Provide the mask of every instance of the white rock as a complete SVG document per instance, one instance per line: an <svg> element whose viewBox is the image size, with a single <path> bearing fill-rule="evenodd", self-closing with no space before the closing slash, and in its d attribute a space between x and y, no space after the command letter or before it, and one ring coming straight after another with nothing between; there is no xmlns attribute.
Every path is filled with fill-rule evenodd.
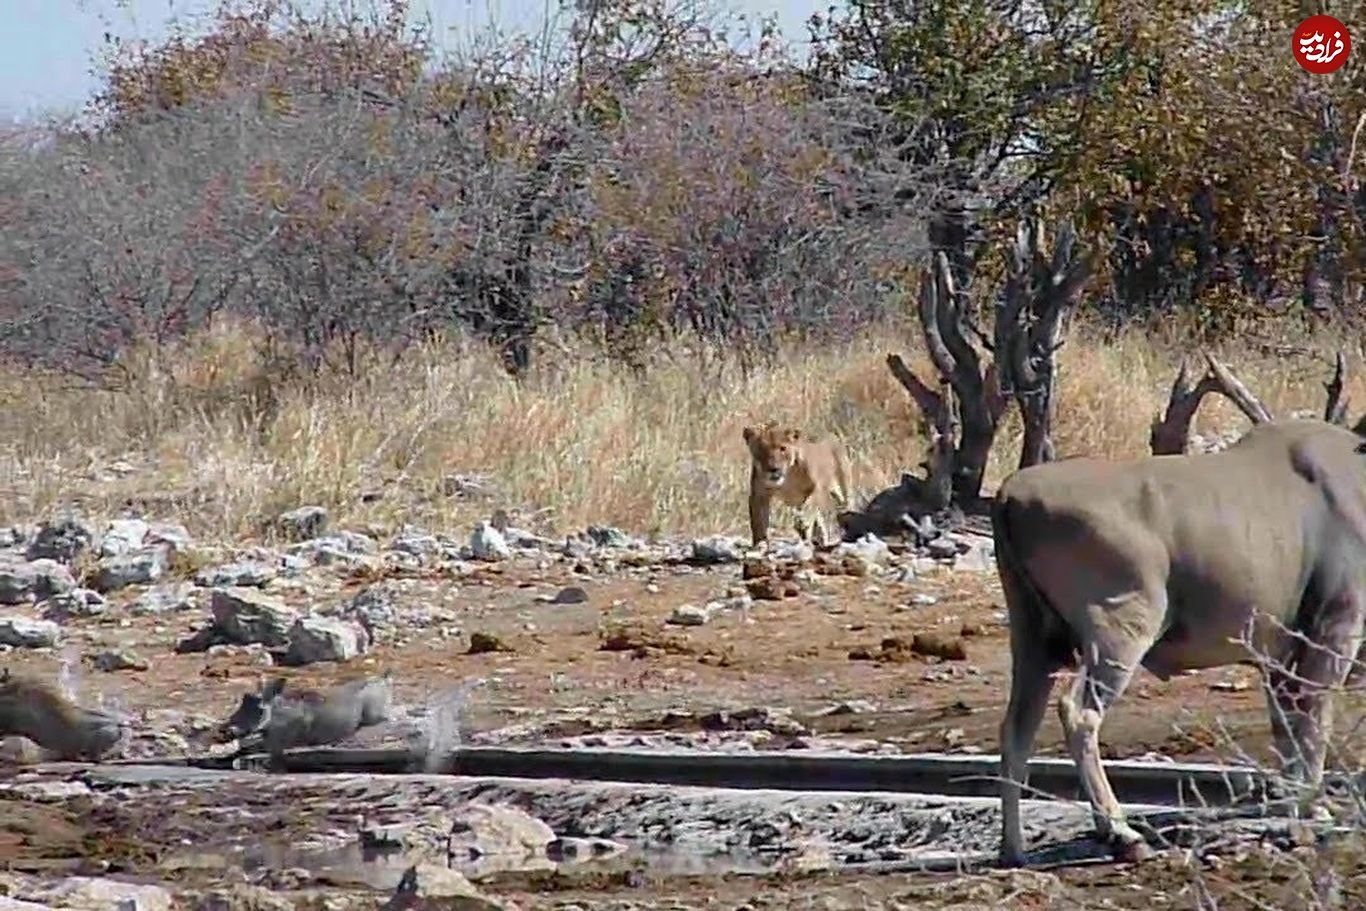
<svg viewBox="0 0 1366 911"><path fill-rule="evenodd" d="M882 565L890 559L891 553L887 544L874 534L868 533L853 542L842 542L834 548L834 556L841 557L847 555L859 556L873 566Z"/></svg>
<svg viewBox="0 0 1366 911"><path fill-rule="evenodd" d="M101 540L99 551L102 556L114 557L129 553L141 547L150 529L149 524L141 519L118 519L110 522Z"/></svg>
<svg viewBox="0 0 1366 911"><path fill-rule="evenodd" d="M341 619L317 616L306 616L296 620L290 634L290 643L285 662L292 665L302 665L325 661L344 662L356 657L365 651L369 641L365 631L357 625Z"/></svg>
<svg viewBox="0 0 1366 911"><path fill-rule="evenodd" d="M509 805L472 802L459 810L453 816L449 844L454 852L465 852L471 857L539 854L557 837L549 825L520 809Z"/></svg>
<svg viewBox="0 0 1366 911"><path fill-rule="evenodd" d="M253 589L237 587L213 589L210 606L215 626L230 642L243 645L258 643L271 647L287 645L298 613L271 596Z"/></svg>
<svg viewBox="0 0 1366 911"><path fill-rule="evenodd" d="M693 626L705 625L711 618L711 611L706 607L701 607L691 604L684 604L676 607L668 618L668 622L676 625Z"/></svg>
<svg viewBox="0 0 1366 911"><path fill-rule="evenodd" d="M161 886L131 883L96 877L67 877L54 885L22 890L21 895L24 899L46 902L54 907L84 911L171 911L173 904L171 892Z"/></svg>
<svg viewBox="0 0 1366 911"><path fill-rule="evenodd" d="M93 585L98 591L108 592L134 585L151 584L160 578L166 568L167 554L162 546L137 550L102 559L97 566Z"/></svg>
<svg viewBox="0 0 1366 911"><path fill-rule="evenodd" d="M36 600L37 573L32 563L25 562L0 565L0 604L9 605L27 604Z"/></svg>
<svg viewBox="0 0 1366 911"><path fill-rule="evenodd" d="M506 559L511 556L512 552L503 535L487 521L481 521L476 527L471 535L469 545L471 554L476 560L494 561Z"/></svg>
<svg viewBox="0 0 1366 911"><path fill-rule="evenodd" d="M0 616L0 645L7 645L20 648L42 648L55 646L60 636L60 627L52 621L33 619L20 616Z"/></svg>

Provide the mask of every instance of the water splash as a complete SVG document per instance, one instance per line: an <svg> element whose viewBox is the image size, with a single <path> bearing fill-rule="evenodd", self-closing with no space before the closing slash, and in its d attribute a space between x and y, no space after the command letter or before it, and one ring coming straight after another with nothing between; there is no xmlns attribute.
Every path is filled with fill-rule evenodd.
<svg viewBox="0 0 1366 911"><path fill-rule="evenodd" d="M72 702L79 702L79 695L78 676L74 669L78 666L79 660L78 654L74 645L66 644L62 650L60 664L57 676L57 688L60 694Z"/></svg>
<svg viewBox="0 0 1366 911"><path fill-rule="evenodd" d="M425 773L435 773L440 771L448 757L461 743L460 725L463 709L468 704L472 691L483 683L483 679L475 679L452 687L448 687L429 695L426 700L420 743L424 759L423 764Z"/></svg>

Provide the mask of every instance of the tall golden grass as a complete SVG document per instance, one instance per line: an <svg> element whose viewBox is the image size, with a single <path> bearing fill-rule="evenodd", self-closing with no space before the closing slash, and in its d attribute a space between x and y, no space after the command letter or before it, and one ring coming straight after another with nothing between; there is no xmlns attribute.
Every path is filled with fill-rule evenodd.
<svg viewBox="0 0 1366 911"><path fill-rule="evenodd" d="M747 458L740 433L744 424L772 417L840 435L850 450L854 486L865 497L917 467L925 452L913 406L884 366L888 351L910 353L914 367L927 369L912 333L888 328L841 346L789 347L777 365L743 374L734 364L680 359L640 375L588 358L563 358L519 384L502 372L491 353L473 346L433 343L394 363L375 357L352 379L334 373L307 385L275 376L256 355L254 329L228 324L176 347L128 359L125 387L115 393L78 387L59 377L12 369L0 372L0 393L7 425L0 441L0 522L34 521L67 506L98 517L130 512L181 521L202 537L242 540L261 535L271 516L300 504L321 503L344 525L392 530L403 524L447 530L487 516L490 504L448 495L442 479L451 474L485 475L547 530L566 531L593 523L616 524L641 533L743 533ZM1107 340L1080 327L1060 353L1060 398L1055 437L1059 453L1127 457L1145 454L1150 420L1166 401L1181 349L1135 330ZM1322 357L1274 358L1225 349L1222 354L1276 415L1298 408L1321 409L1330 364ZM1018 458L1019 422L1012 411L1000 434L987 481L993 487ZM1211 398L1196 419L1197 430L1235 430L1246 422L1227 401ZM1349 386L1366 406L1366 379L1357 374Z"/></svg>

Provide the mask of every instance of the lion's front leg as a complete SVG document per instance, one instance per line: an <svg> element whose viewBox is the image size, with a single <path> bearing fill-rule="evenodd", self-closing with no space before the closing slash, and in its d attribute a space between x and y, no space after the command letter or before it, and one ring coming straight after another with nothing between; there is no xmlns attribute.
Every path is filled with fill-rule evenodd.
<svg viewBox="0 0 1366 911"><path fill-rule="evenodd" d="M766 541L770 518L771 502L770 496L752 479L749 503L749 512L752 542L756 546Z"/></svg>

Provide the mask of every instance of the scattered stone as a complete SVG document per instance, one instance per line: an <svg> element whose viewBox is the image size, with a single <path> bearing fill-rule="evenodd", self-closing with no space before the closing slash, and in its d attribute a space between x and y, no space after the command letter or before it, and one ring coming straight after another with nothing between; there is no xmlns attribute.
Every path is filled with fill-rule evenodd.
<svg viewBox="0 0 1366 911"><path fill-rule="evenodd" d="M748 595L756 600L771 600L775 601L797 596L800 592L800 588L794 579L783 579L776 576L769 576L751 580L746 584Z"/></svg>
<svg viewBox="0 0 1366 911"><path fill-rule="evenodd" d="M64 623L74 619L86 619L96 617L106 613L108 606L106 599L96 591L83 588L75 588L70 591L50 597L42 606L42 618L58 623Z"/></svg>
<svg viewBox="0 0 1366 911"><path fill-rule="evenodd" d="M983 631L981 625L973 622L965 622L961 624L960 632L960 636L964 638L968 638L981 635Z"/></svg>
<svg viewBox="0 0 1366 911"><path fill-rule="evenodd" d="M37 574L33 563L17 563L19 564L0 565L0 604L7 605L27 604L36 600L35 590L37 582Z"/></svg>
<svg viewBox="0 0 1366 911"><path fill-rule="evenodd" d="M711 612L705 607L701 607L691 604L684 604L675 607L667 621L672 624L686 626L699 626L704 625L711 620Z"/></svg>
<svg viewBox="0 0 1366 911"><path fill-rule="evenodd" d="M759 557L744 560L741 573L742 579L747 581L775 574L776 569L774 562L770 559Z"/></svg>
<svg viewBox="0 0 1366 911"><path fill-rule="evenodd" d="M213 617L213 625L229 643L244 645L258 643L271 647L288 645L290 633L297 618L296 612L273 597L252 589L237 587L213 589L210 607Z"/></svg>
<svg viewBox="0 0 1366 911"><path fill-rule="evenodd" d="M975 572L990 572L995 569L994 548L994 541L991 537L974 536L967 538L968 549L956 557L953 568L958 571Z"/></svg>
<svg viewBox="0 0 1366 911"><path fill-rule="evenodd" d="M556 837L551 827L541 820L516 807L509 805L472 802L459 810L453 817L447 851L453 857L463 854L471 859L489 856L517 856L540 855Z"/></svg>
<svg viewBox="0 0 1366 911"><path fill-rule="evenodd" d="M926 552L932 559L955 559L963 549L962 542L952 536L944 535L931 540L925 547Z"/></svg>
<svg viewBox="0 0 1366 911"><path fill-rule="evenodd" d="M470 634L470 642L467 654L471 655L495 652L513 652L512 648L496 635L479 631Z"/></svg>
<svg viewBox="0 0 1366 911"><path fill-rule="evenodd" d="M810 733L809 729L791 717L790 710L765 707L752 707L734 711L721 710L704 715L699 718L699 724L705 730L716 731L720 730L739 731L765 731L775 734L795 736L802 736Z"/></svg>
<svg viewBox="0 0 1366 911"><path fill-rule="evenodd" d="M891 551L887 544L880 538L870 532L851 542L842 542L834 548L833 554L839 558L854 557L860 559L870 566L879 566L884 564L891 558Z"/></svg>
<svg viewBox="0 0 1366 911"><path fill-rule="evenodd" d="M915 633L910 646L911 652L920 655L956 661L966 660L966 647L962 637L950 637L937 633Z"/></svg>
<svg viewBox="0 0 1366 911"><path fill-rule="evenodd" d="M99 552L104 557L115 557L129 553L142 547L144 541L150 530L148 523L140 519L118 519L110 522L101 540Z"/></svg>
<svg viewBox="0 0 1366 911"><path fill-rule="evenodd" d="M366 629L373 640L375 634L378 629L395 625L399 620L394 592L387 586L380 583L360 590L342 611L342 615L354 619Z"/></svg>
<svg viewBox="0 0 1366 911"><path fill-rule="evenodd" d="M108 650L93 656L92 663L97 670L108 672L114 672L126 670L147 671L149 666L147 661L134 653L126 651Z"/></svg>
<svg viewBox="0 0 1366 911"><path fill-rule="evenodd" d="M166 549L159 547L154 547L103 558L96 567L93 583L95 589L102 592L108 592L134 585L152 584L165 572L167 557Z"/></svg>
<svg viewBox="0 0 1366 911"><path fill-rule="evenodd" d="M925 593L914 593L910 599L910 603L915 606L930 606L938 603L938 597Z"/></svg>
<svg viewBox="0 0 1366 911"><path fill-rule="evenodd" d="M293 911L296 907L294 901L265 887L243 883L233 883L228 885L217 887L198 894L197 901L191 906L197 911Z"/></svg>
<svg viewBox="0 0 1366 911"><path fill-rule="evenodd" d="M289 556L298 559L302 559L320 566L339 564L353 565L364 562L366 555L372 554L378 549L375 541L366 535L352 531L339 532L297 543L291 546Z"/></svg>
<svg viewBox="0 0 1366 911"><path fill-rule="evenodd" d="M587 528L585 533L588 538L595 546L603 548L629 548L636 542L622 530L611 526L598 526L594 525Z"/></svg>
<svg viewBox="0 0 1366 911"><path fill-rule="evenodd" d="M151 588L141 593L129 606L130 612L136 615L151 615L172 612L179 612L191 609L194 605L193 598L195 590L194 585L182 582Z"/></svg>
<svg viewBox="0 0 1366 911"><path fill-rule="evenodd" d="M45 902L54 907L84 911L106 911L111 908L120 911L171 911L174 905L171 893L161 886L134 883L102 878L72 876L51 885L23 890L22 899Z"/></svg>
<svg viewBox="0 0 1366 911"><path fill-rule="evenodd" d="M34 619L12 615L0 616L0 645L6 645L17 648L46 648L56 646L60 636L60 627L50 620Z"/></svg>
<svg viewBox="0 0 1366 911"><path fill-rule="evenodd" d="M703 565L713 565L739 562L742 557L742 544L739 539L728 536L718 535L695 540L691 543L690 562Z"/></svg>
<svg viewBox="0 0 1366 911"><path fill-rule="evenodd" d="M443 552L444 548L441 541L436 537L420 530L404 528L393 539L390 544L390 550L420 558L429 558L437 556Z"/></svg>
<svg viewBox="0 0 1366 911"><path fill-rule="evenodd" d="M815 550L811 544L802 540L792 541L782 540L771 543L768 552L770 556L776 560L803 563L811 562L815 555Z"/></svg>
<svg viewBox="0 0 1366 911"><path fill-rule="evenodd" d="M166 548L172 555L187 552L193 543L193 538L185 527L179 523L157 522L151 524L143 540L145 546L161 547Z"/></svg>
<svg viewBox="0 0 1366 911"><path fill-rule="evenodd" d="M283 513L277 517L277 524L286 539L292 541L306 541L320 537L328 525L329 515L324 507L316 505L306 505Z"/></svg>
<svg viewBox="0 0 1366 911"><path fill-rule="evenodd" d="M418 863L406 869L389 900L379 908L383 911L413 911L439 908L445 911L503 911L503 905L482 895L462 874L448 867L433 863Z"/></svg>
<svg viewBox="0 0 1366 911"><path fill-rule="evenodd" d="M563 588L554 596L550 598L548 603L562 605L569 605L585 603L589 600L586 592L582 587L576 586L568 586Z"/></svg>
<svg viewBox="0 0 1366 911"><path fill-rule="evenodd" d="M26 554L29 560L50 559L69 564L82 554L93 549L98 544L98 537L93 527L83 519L71 516L42 524L29 544Z"/></svg>
<svg viewBox="0 0 1366 911"><path fill-rule="evenodd" d="M277 577L278 571L276 567L261 561L241 561L213 567L206 567L196 574L194 581L198 585L204 587L263 587Z"/></svg>
<svg viewBox="0 0 1366 911"><path fill-rule="evenodd" d="M287 665L298 666L327 661L338 662L350 661L368 649L368 636L363 628L344 620L318 616L306 616L296 620L291 630L289 647L284 659Z"/></svg>
<svg viewBox="0 0 1366 911"><path fill-rule="evenodd" d="M866 714L878 711L874 703L865 700L849 700L835 705L820 714L831 717L854 714Z"/></svg>
<svg viewBox="0 0 1366 911"><path fill-rule="evenodd" d="M504 537L493 525L486 521L481 521L474 530L470 538L469 547L471 555L474 559L486 561L497 561L509 558L512 554L511 549Z"/></svg>
<svg viewBox="0 0 1366 911"><path fill-rule="evenodd" d="M76 581L67 567L49 558L39 558L28 562L0 564L0 604L11 605L25 604L46 599L72 591L76 586Z"/></svg>

